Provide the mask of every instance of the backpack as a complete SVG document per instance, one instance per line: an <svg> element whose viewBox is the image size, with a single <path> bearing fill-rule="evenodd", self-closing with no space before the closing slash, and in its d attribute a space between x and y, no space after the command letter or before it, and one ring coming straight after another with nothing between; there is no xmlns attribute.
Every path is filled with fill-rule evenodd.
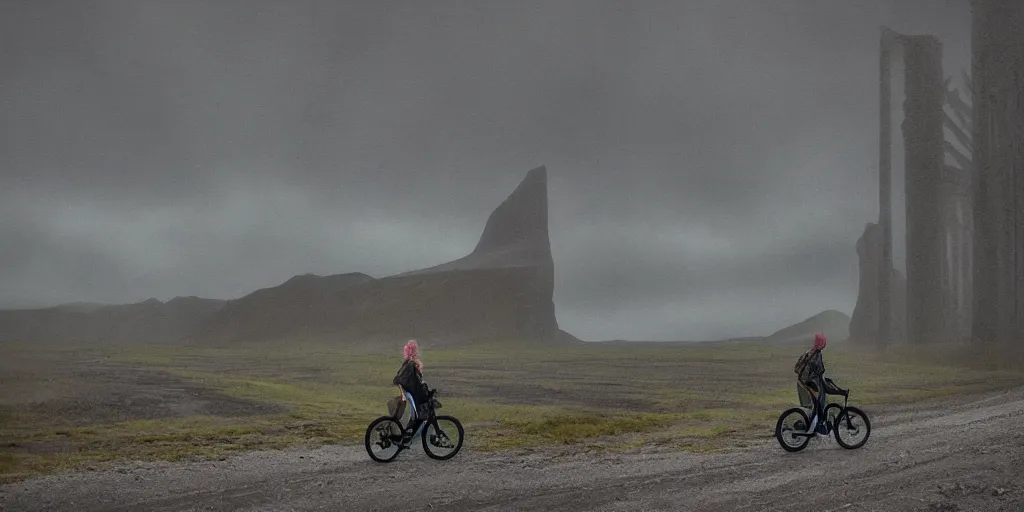
<svg viewBox="0 0 1024 512"><path fill-rule="evenodd" d="M800 381L805 382L810 380L809 369L809 365L814 350L809 350L801 355L794 367L794 372L797 374Z"/></svg>

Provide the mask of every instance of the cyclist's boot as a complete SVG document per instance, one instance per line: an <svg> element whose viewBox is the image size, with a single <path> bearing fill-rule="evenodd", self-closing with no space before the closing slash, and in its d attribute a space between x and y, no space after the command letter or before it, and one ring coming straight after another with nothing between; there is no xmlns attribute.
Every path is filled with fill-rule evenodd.
<svg viewBox="0 0 1024 512"><path fill-rule="evenodd" d="M808 434L812 433L819 437L823 435L822 430L823 426L821 420L815 416L811 420L810 425L808 425Z"/></svg>
<svg viewBox="0 0 1024 512"><path fill-rule="evenodd" d="M815 437L818 438L821 443L828 443L831 441L830 430L827 419L822 421L816 426L815 431Z"/></svg>

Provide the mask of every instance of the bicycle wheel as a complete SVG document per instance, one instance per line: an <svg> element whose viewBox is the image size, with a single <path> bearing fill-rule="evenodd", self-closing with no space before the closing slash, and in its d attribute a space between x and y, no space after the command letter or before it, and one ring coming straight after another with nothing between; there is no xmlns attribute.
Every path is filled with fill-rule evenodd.
<svg viewBox="0 0 1024 512"><path fill-rule="evenodd" d="M833 427L836 441L842 447L846 449L856 449L862 447L867 441L870 435L871 428L869 419L865 413L858 408L850 406L845 409L840 411L836 418L836 422Z"/></svg>
<svg viewBox="0 0 1024 512"><path fill-rule="evenodd" d="M789 452L796 452L805 448L810 441L810 437L795 435L793 434L805 433L810 422L805 412L800 408L791 408L782 413L778 419L775 431L775 436L782 448Z"/></svg>
<svg viewBox="0 0 1024 512"><path fill-rule="evenodd" d="M430 458L437 460L448 460L455 456L462 447L464 439L464 430L460 421L451 416L436 416L433 420L429 421L422 436L422 445L425 452ZM458 439L452 439L453 434Z"/></svg>
<svg viewBox="0 0 1024 512"><path fill-rule="evenodd" d="M403 448L401 444L403 430L401 424L393 418L388 416L381 416L369 424L365 433L364 446L371 459L377 462L385 463L393 461Z"/></svg>

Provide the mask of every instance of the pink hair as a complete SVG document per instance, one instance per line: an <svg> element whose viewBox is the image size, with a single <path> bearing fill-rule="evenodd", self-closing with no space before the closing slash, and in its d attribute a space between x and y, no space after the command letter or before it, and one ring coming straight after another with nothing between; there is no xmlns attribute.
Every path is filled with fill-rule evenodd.
<svg viewBox="0 0 1024 512"><path fill-rule="evenodd" d="M813 345L814 349L819 350L823 349L825 346L827 341L825 335L819 332L814 334L814 341Z"/></svg>
<svg viewBox="0 0 1024 512"><path fill-rule="evenodd" d="M423 365L419 358L419 351L417 342L414 340L409 340L404 349L404 360L408 361L411 360L416 364L418 369L422 372Z"/></svg>

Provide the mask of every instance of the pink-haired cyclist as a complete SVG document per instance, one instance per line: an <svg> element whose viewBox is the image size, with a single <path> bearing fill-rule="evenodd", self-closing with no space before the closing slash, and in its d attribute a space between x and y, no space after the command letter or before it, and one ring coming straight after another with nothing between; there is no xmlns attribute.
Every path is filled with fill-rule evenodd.
<svg viewBox="0 0 1024 512"><path fill-rule="evenodd" d="M426 388L422 374L423 365L419 357L419 348L416 340L409 340L404 349L404 357L402 365L392 382L399 388L399 395L403 403L408 402L411 408L410 423L418 416L417 403L422 404L426 397Z"/></svg>
<svg viewBox="0 0 1024 512"><path fill-rule="evenodd" d="M823 414L825 403L825 385L824 376L825 370L821 352L825 347L827 340L823 333L815 333L812 347L800 357L794 368L798 376L798 390L802 389L808 393L812 400L812 412L811 423L808 429L818 434L827 435L829 431L827 423L824 419Z"/></svg>

